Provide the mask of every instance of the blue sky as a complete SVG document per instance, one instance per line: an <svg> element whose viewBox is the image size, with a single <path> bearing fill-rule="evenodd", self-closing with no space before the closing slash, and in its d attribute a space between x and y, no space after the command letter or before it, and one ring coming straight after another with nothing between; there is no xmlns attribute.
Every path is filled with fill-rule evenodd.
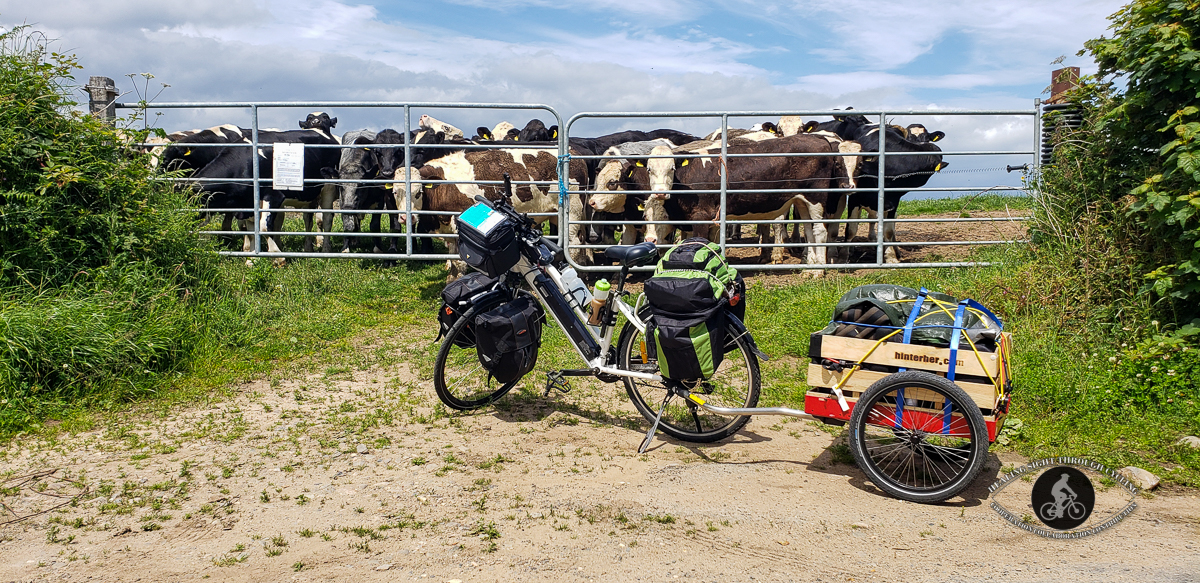
<svg viewBox="0 0 1200 583"><path fill-rule="evenodd" d="M946 0L941 2L845 0L712 0L455 0L448 2L354 2L339 0L261 0L241 2L218 0L0 0L0 25L27 23L58 40L57 48L78 53L88 75L113 76L123 92L134 88L125 74L151 72L150 93L169 83L159 101L242 100L350 100L531 102L550 104L566 117L580 111L814 110L846 107L929 111L931 115L897 121L922 123L947 132L945 146L966 149L1028 149L1032 140L1028 118L962 118L935 115L943 109L1026 109L1048 84L1055 57L1094 72L1090 58L1074 56L1085 40L1106 34L1107 17L1122 5L1116 1ZM225 122L249 124L244 111L207 110L169 113L156 121L170 131ZM697 133L716 128L716 120L592 121L573 133L587 136L627 127L669 126ZM397 110L343 109L331 112L340 119L338 129L399 127L404 120ZM428 113L468 130L505 119L522 126L528 113L442 110ZM291 128L306 110L263 111L263 124ZM978 167L981 162L960 157L954 164L959 169Z"/></svg>

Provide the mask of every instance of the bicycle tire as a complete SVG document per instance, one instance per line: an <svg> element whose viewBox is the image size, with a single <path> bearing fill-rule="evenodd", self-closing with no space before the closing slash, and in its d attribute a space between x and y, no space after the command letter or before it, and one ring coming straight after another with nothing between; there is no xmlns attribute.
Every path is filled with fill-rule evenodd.
<svg viewBox="0 0 1200 583"><path fill-rule="evenodd" d="M1076 501L1069 505L1068 506L1066 512L1067 517L1073 520L1079 520L1087 514L1087 508L1081 503Z"/></svg>
<svg viewBox="0 0 1200 583"><path fill-rule="evenodd" d="M889 375L873 384L855 403L850 419L849 446L859 467L875 485L896 498L919 503L942 502L966 489L983 469L988 445L987 427L979 408L962 389L947 379L922 371L906 371ZM945 405L949 401L950 413L948 424ZM897 399L905 403L898 407Z"/></svg>
<svg viewBox="0 0 1200 583"><path fill-rule="evenodd" d="M726 352L724 360L712 378L701 383L702 390L696 391L708 402L721 407L756 407L760 395L761 379L757 357L751 349L749 339L739 334L728 321L726 327ZM748 423L750 416L722 416L705 411L689 401L675 398L668 405L658 426L661 431L680 440L698 443L709 443L719 441L733 435ZM667 392L664 382L647 381L630 377L622 377L629 397L640 414L652 424ZM622 329L618 343L618 366L626 370L659 374L658 365L653 362L642 362L642 348L635 348L644 339L642 334L631 322L626 322ZM722 379L729 376L744 376L743 381L734 386L725 384Z"/></svg>
<svg viewBox="0 0 1200 583"><path fill-rule="evenodd" d="M495 296L473 306L460 317L449 330L443 340L436 359L434 371L434 386L438 397L445 405L455 410L468 411L488 406L502 397L514 387L521 379L492 386L495 381L479 362L476 353L473 329L469 326L477 314L484 313L510 300L505 296ZM451 369L452 382L447 385L447 366Z"/></svg>

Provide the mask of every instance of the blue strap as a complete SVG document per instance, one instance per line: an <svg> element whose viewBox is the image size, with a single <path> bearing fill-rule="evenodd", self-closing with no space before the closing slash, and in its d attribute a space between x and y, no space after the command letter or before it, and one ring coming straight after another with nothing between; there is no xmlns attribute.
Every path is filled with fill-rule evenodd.
<svg viewBox="0 0 1200 583"><path fill-rule="evenodd" d="M903 425L903 411L905 403L904 398L904 387L900 386L896 391L896 406L894 420L894 429L901 429Z"/></svg>
<svg viewBox="0 0 1200 583"><path fill-rule="evenodd" d="M566 172L562 171L565 169L569 170L569 165L571 157L569 153L558 157L559 163L558 173L559 206L560 210L566 203L566 198L568 190L566 184Z"/></svg>
<svg viewBox="0 0 1200 583"><path fill-rule="evenodd" d="M961 334L963 330L963 320L969 300L962 300L958 305L955 315L954 322L954 326L950 342L950 361L948 366L947 379L952 381L955 379L955 375L958 347Z"/></svg>
<svg viewBox="0 0 1200 583"><path fill-rule="evenodd" d="M993 313L985 307L974 300L968 299L968 307L981 311L997 324L1002 331L1003 329L1003 322Z"/></svg>
<svg viewBox="0 0 1200 583"><path fill-rule="evenodd" d="M952 401L946 396L945 399L943 414L943 423L942 434L949 434L952 421Z"/></svg>
<svg viewBox="0 0 1200 583"><path fill-rule="evenodd" d="M926 298L928 291L925 287L920 287L919 294L912 307L908 318L903 329L903 342L906 344L910 343L912 332L920 312L920 310ZM904 367L900 367L898 371L902 372L908 369Z"/></svg>

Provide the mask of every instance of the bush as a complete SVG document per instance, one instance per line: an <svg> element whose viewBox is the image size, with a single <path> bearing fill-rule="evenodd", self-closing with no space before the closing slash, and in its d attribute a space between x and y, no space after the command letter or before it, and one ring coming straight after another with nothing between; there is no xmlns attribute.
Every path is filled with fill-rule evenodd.
<svg viewBox="0 0 1200 583"><path fill-rule="evenodd" d="M201 300L215 295L216 256L195 233L196 213L182 212L190 203L188 195L153 179L144 154L124 146L131 138L100 120L79 112L71 98L72 72L79 68L74 58L49 51L40 36L19 26L0 35L0 205L0 401L0 433L14 432L55 411L125 401L162 387L164 377L183 368L200 340Z"/></svg>
<svg viewBox="0 0 1200 583"><path fill-rule="evenodd" d="M1080 87L1071 97L1084 111L1084 125L1079 129L1058 134L1054 165L1043 174L1043 206L1036 226L1038 241L1058 247L1081 272L1081 286L1113 322L1120 318L1148 321L1152 316L1176 326L1200 317L1200 110L1195 104L1200 94L1200 11L1194 1L1136 0L1111 16L1113 37L1090 40L1084 45L1100 66L1096 76L1082 78Z"/></svg>

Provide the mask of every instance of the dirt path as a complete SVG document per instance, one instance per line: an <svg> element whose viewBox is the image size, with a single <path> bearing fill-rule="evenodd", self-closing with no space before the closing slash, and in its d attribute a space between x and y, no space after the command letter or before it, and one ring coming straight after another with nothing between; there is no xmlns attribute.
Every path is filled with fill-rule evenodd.
<svg viewBox="0 0 1200 583"><path fill-rule="evenodd" d="M993 455L985 473L965 495L940 506L903 503L878 492L848 460L839 431L808 422L758 418L729 442L702 447L659 439L645 456L635 454L646 426L614 385L583 385L556 399L521 392L477 415L450 417L428 406L436 401L427 374L405 364L426 360L432 337L360 346L351 362L326 362L246 385L228 402L166 413L144 412L100 429L50 442L16 441L0 452L0 480L55 469L43 492L34 484L0 493L0 503L25 514L88 488L77 504L0 528L0 581L333 581L1022 581L1196 581L1200 572L1200 503L1194 491L1163 492L1140 498L1138 511L1111 530L1085 540L1051 541L1017 530L988 509L987 488L1003 463ZM1119 487L1102 491L1100 508L1119 508ZM1024 508L1018 496L1004 503L1011 509Z"/></svg>

